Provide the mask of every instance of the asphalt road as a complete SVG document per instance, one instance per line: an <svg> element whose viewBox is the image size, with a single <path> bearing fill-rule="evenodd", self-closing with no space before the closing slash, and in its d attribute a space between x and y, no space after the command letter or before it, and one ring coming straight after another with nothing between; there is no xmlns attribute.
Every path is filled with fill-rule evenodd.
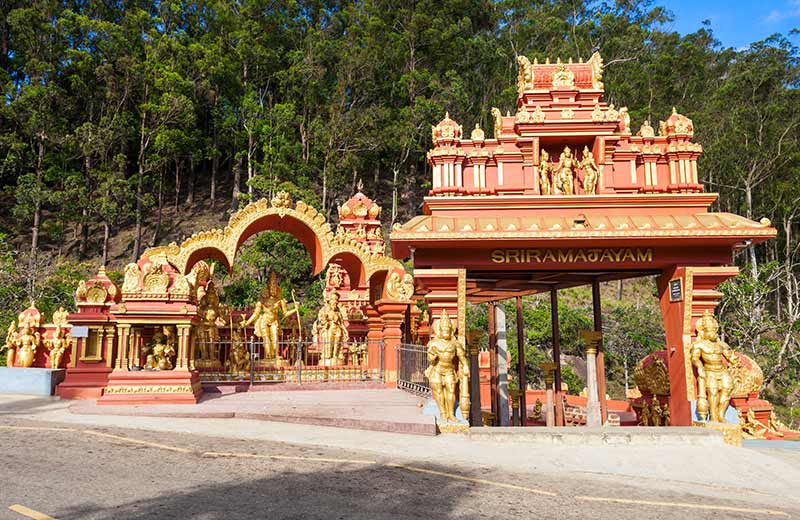
<svg viewBox="0 0 800 520"><path fill-rule="evenodd" d="M8 508L19 505L29 509L28 518L38 512L57 519L182 519L295 518L299 519L458 518L581 518L648 519L800 517L800 508L795 502L761 494L742 494L740 499L713 499L695 493L642 488L602 476L592 479L526 473L512 474L455 467L441 460L390 460L372 453L203 436L61 424L6 417L0 418L0 441L4 449L0 471L0 518L25 519L24 515Z"/></svg>

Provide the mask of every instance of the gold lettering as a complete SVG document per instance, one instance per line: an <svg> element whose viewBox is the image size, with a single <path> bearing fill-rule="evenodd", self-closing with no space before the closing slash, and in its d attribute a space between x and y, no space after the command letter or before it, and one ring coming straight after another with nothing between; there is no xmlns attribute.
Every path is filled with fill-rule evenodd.
<svg viewBox="0 0 800 520"><path fill-rule="evenodd" d="M613 262L614 260L613 253L611 250L607 249L603 249L602 252L601 259L600 257L600 262L602 262L606 260Z"/></svg>
<svg viewBox="0 0 800 520"><path fill-rule="evenodd" d="M643 251L642 250L637 248L637 251L638 261L643 262L652 262L653 255L652 253L652 249L649 248Z"/></svg>
<svg viewBox="0 0 800 520"><path fill-rule="evenodd" d="M629 257L631 261L635 261L635 258L633 253L631 249L630 248L626 248L625 250L624 248L624 252L622 260L624 263Z"/></svg>
<svg viewBox="0 0 800 520"><path fill-rule="evenodd" d="M588 252L587 258L589 262L595 263L598 261L599 257L600 250L598 249L589 249Z"/></svg>
<svg viewBox="0 0 800 520"><path fill-rule="evenodd" d="M507 262L511 263L512 257L514 262L519 263L521 262L520 257L520 250L508 250L507 253Z"/></svg>
<svg viewBox="0 0 800 520"><path fill-rule="evenodd" d="M497 249L499 250L493 250L491 254L491 259L493 263L502 263L506 262L505 256L505 252L506 251L502 250Z"/></svg>
<svg viewBox="0 0 800 520"><path fill-rule="evenodd" d="M543 261L545 262L549 261L554 262L556 262L556 258L552 250L548 249L546 251L545 249L544 257Z"/></svg>
<svg viewBox="0 0 800 520"><path fill-rule="evenodd" d="M558 261L561 262L573 262L572 254L572 250L564 251L566 250L559 249L558 252Z"/></svg>
<svg viewBox="0 0 800 520"><path fill-rule="evenodd" d="M540 255L542 250L536 249L532 251L533 253L533 257L537 263L541 263L542 261Z"/></svg>
<svg viewBox="0 0 800 520"><path fill-rule="evenodd" d="M585 262L587 261L586 257L585 252L583 249L579 249L576 255L575 256L574 261L577 262L581 261Z"/></svg>
<svg viewBox="0 0 800 520"><path fill-rule="evenodd" d="M615 261L617 262L621 262L621 255L623 254L623 250L621 249L615 251L613 250L612 249L612 253L615 257Z"/></svg>

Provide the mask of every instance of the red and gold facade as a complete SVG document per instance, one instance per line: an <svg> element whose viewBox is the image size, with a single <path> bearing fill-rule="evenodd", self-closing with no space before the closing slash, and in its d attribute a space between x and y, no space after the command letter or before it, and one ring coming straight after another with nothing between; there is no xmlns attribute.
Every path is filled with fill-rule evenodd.
<svg viewBox="0 0 800 520"><path fill-rule="evenodd" d="M494 128L491 137L476 125L468 139L449 114L432 129L434 148L427 154L432 173L432 188L424 203L424 213L393 229L390 239L394 257L413 260L417 294L426 299L434 316L444 309L459 321L459 334L465 333L464 302L489 302L579 285L647 275L657 276L667 342L664 352L669 375L671 424L691 425L690 401L694 399L695 383L688 352L695 338L694 321L716 305L721 295L716 289L720 283L737 274L732 255L739 248L775 237L776 231L767 220L757 222L729 213L715 213L710 210L718 195L705 192L698 179L697 160L703 148L693 141L693 121L675 111L655 126L646 120L633 132L628 111L603 102L602 61L597 53L587 63L530 63L524 56L518 59L518 97L514 113L492 109Z"/></svg>

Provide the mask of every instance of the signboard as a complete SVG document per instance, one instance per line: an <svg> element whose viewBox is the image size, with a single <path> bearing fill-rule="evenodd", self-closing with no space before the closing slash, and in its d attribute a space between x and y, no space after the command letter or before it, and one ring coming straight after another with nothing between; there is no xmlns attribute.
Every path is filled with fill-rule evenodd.
<svg viewBox="0 0 800 520"><path fill-rule="evenodd" d="M73 338L87 338L89 330L88 326L71 326L70 333Z"/></svg>
<svg viewBox="0 0 800 520"><path fill-rule="evenodd" d="M497 264L507 264L522 263L526 264L549 263L563 263L567 264L574 263L623 263L628 262L649 263L653 261L653 250L649 248L580 248L560 249L535 248L531 249L496 249L491 252L491 262Z"/></svg>
<svg viewBox="0 0 800 520"><path fill-rule="evenodd" d="M669 290L670 302L679 302L683 300L682 281L681 279L674 279L669 281Z"/></svg>

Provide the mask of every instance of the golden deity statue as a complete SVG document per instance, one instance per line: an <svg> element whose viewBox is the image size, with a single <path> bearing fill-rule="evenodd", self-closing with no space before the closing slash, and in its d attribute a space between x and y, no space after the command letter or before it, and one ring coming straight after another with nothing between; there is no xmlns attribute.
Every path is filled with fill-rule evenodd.
<svg viewBox="0 0 800 520"><path fill-rule="evenodd" d="M213 282L209 282L203 291L198 291L198 295L202 295L199 300L199 311L203 320L198 331L198 344L200 353L199 365L204 366L219 365L218 353L219 331L219 326L223 326L227 323L223 318L216 286Z"/></svg>
<svg viewBox="0 0 800 520"><path fill-rule="evenodd" d="M232 330L232 340L231 349L228 358L225 362L225 370L230 373L244 373L250 371L250 354L239 330Z"/></svg>
<svg viewBox="0 0 800 520"><path fill-rule="evenodd" d="M335 291L331 291L325 299L323 306L319 310L318 316L313 326L313 341L321 345L321 364L325 366L331 366L344 361L344 344L348 341L349 336L339 304L339 294Z"/></svg>
<svg viewBox="0 0 800 520"><path fill-rule="evenodd" d="M153 341L146 359L145 368L163 370L172 370L174 367L174 361L177 351L177 337L173 326L163 326L162 331L155 334Z"/></svg>
<svg viewBox="0 0 800 520"><path fill-rule="evenodd" d="M539 170L540 188L541 195L552 195L552 190L550 178L552 170L552 167L549 162L549 156L548 151L542 150L540 156Z"/></svg>
<svg viewBox="0 0 800 520"><path fill-rule="evenodd" d="M263 289L258 303L249 319L242 318L241 326L245 327L254 323L254 335L263 341L265 352L265 359L276 359L279 354L278 350L281 326L280 317L281 311L284 318L296 314L298 310L296 303L294 308L289 309L286 300L282 298L281 290L276 272L270 272L267 286Z"/></svg>
<svg viewBox="0 0 800 520"><path fill-rule="evenodd" d="M54 313L53 319L53 323L56 327L52 337L44 341L45 345L50 352L50 362L51 368L55 369L59 368L64 353L72 340L71 334L65 331L65 327L69 325L67 321L67 313L62 307Z"/></svg>
<svg viewBox="0 0 800 520"><path fill-rule="evenodd" d="M8 328L4 344L0 348L0 352L6 350L6 366L10 368L14 366L16 348L15 347L15 340L17 332L16 322L12 321Z"/></svg>
<svg viewBox="0 0 800 520"><path fill-rule="evenodd" d="M555 169L554 174L553 183L560 191L563 195L574 195L574 177L575 171L578 166L578 161L573 155L572 151L567 145L561 154L559 162Z"/></svg>
<svg viewBox="0 0 800 520"><path fill-rule="evenodd" d="M41 336L38 330L40 324L36 316L39 316L37 310L37 314L27 314L24 312L18 316L19 330L14 341L14 346L16 349L16 357L21 367L28 368L33 365L37 348L41 343Z"/></svg>
<svg viewBox="0 0 800 520"><path fill-rule="evenodd" d="M698 390L696 407L698 415L702 420L708 419L714 422L725 422L724 416L730 400L734 382L731 374L725 364L725 360L734 365L738 364L738 358L728 345L720 339L718 334L719 324L712 314L707 309L703 316L696 321L697 337L691 348L691 361L697 372Z"/></svg>
<svg viewBox="0 0 800 520"><path fill-rule="evenodd" d="M596 190L599 169L589 148L585 145L583 152L583 158L581 162L581 165L584 171L583 187L586 194L594 194Z"/></svg>
<svg viewBox="0 0 800 520"><path fill-rule="evenodd" d="M441 416L444 421L455 421L456 387L459 391L462 413L468 415L470 406L469 383L469 363L463 343L455 337L455 329L448 314L443 310L439 319L433 326L433 337L428 344L427 357L429 365L425 371L425 375L429 380Z"/></svg>

